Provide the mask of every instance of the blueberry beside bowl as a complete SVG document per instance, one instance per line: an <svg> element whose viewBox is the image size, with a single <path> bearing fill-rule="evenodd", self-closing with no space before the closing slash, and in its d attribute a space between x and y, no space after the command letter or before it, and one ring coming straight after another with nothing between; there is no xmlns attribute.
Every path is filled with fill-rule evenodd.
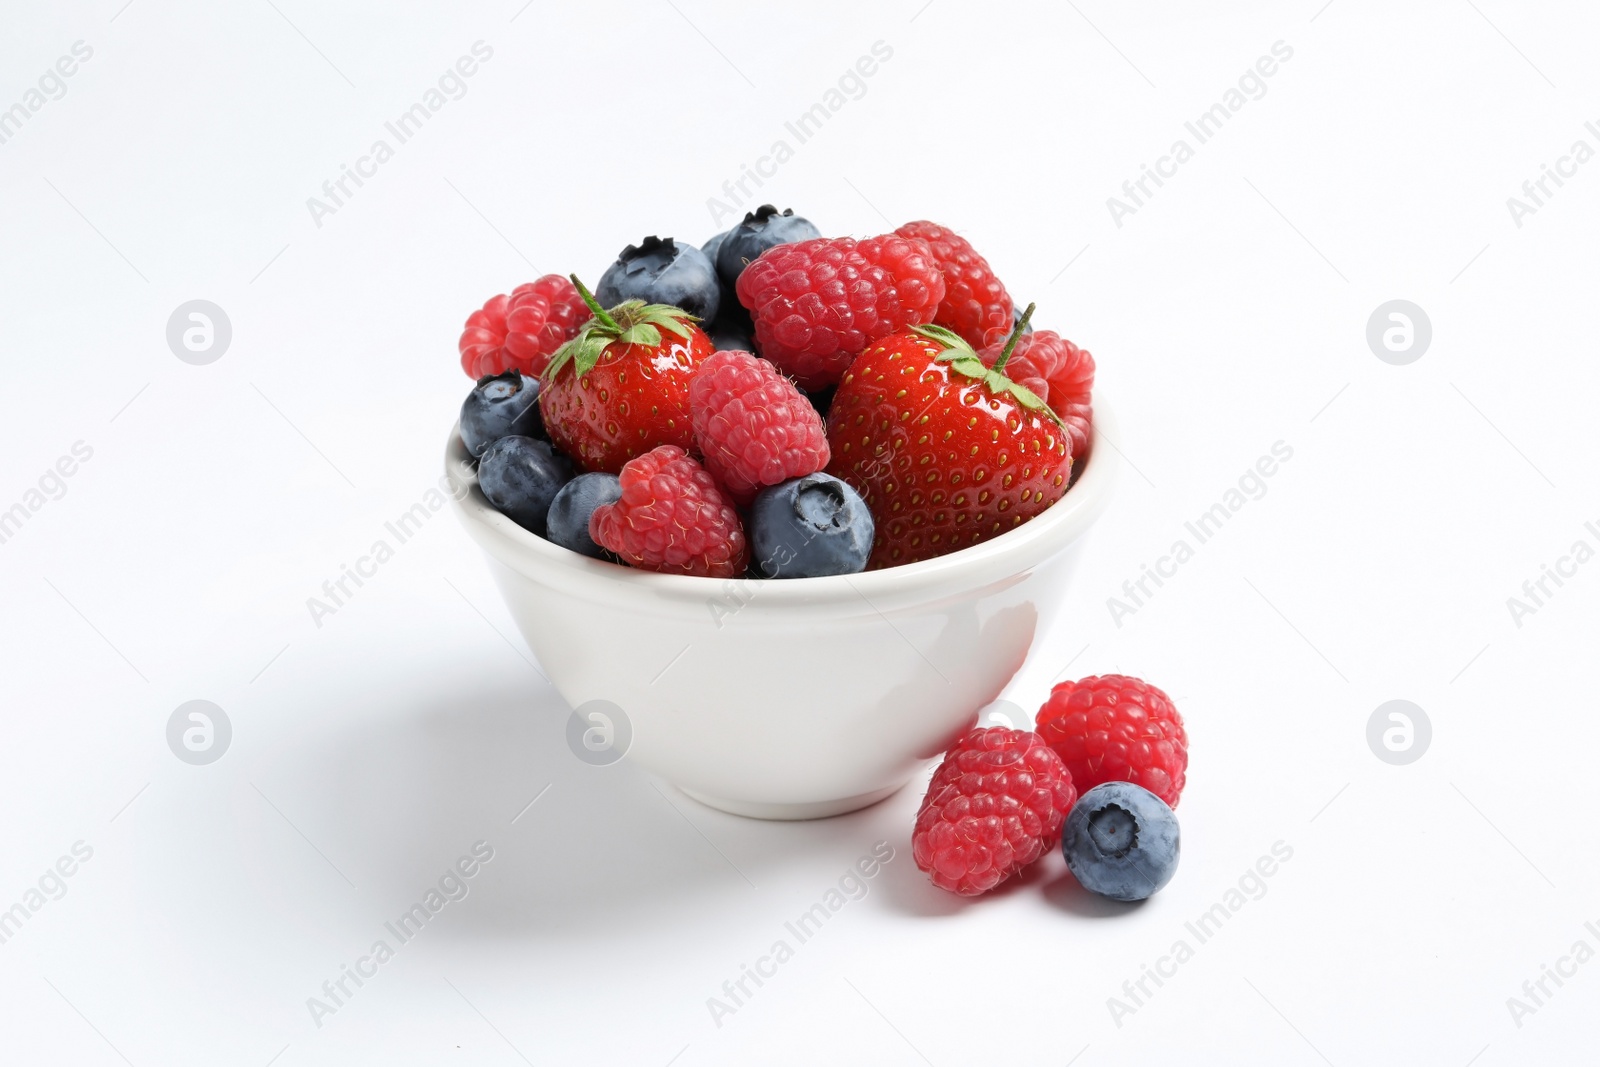
<svg viewBox="0 0 1600 1067"><path fill-rule="evenodd" d="M1120 901L1142 901L1167 885L1177 869L1180 849L1179 826L1174 812L1160 798L1138 785L1120 780L1095 786L1080 797L1063 824L1062 850L1072 872L1084 889Z"/></svg>

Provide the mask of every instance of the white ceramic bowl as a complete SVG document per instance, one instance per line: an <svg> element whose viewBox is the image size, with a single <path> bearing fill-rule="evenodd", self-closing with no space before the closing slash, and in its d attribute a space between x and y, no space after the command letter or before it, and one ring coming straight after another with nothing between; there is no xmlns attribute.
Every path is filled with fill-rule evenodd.
<svg viewBox="0 0 1600 1067"><path fill-rule="evenodd" d="M1097 399L1095 443L1080 479L1060 501L1034 520L989 541L933 560L855 575L785 580L718 580L640 571L580 556L524 530L494 509L478 489L466 449L452 430L445 463L463 525L484 550L502 594L528 645L563 698L574 708L599 699L620 708L632 733L626 756L705 804L740 815L776 819L812 818L852 811L892 794L975 722L979 710L1000 695L1063 602L1087 530L1105 509L1117 466L1098 429L1114 429L1110 412Z"/></svg>

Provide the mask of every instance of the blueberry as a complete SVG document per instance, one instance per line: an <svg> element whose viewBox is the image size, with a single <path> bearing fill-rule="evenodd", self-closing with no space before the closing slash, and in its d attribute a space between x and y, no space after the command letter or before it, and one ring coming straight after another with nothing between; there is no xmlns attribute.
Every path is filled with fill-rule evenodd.
<svg viewBox="0 0 1600 1067"><path fill-rule="evenodd" d="M572 479L572 464L547 442L520 435L500 437L480 457L478 472L479 487L491 504L518 524L542 536L546 533L548 511L557 492Z"/></svg>
<svg viewBox="0 0 1600 1067"><path fill-rule="evenodd" d="M705 328L717 351L733 350L755 353L754 340L754 328L748 312L735 301L731 306L724 304L716 319Z"/></svg>
<svg viewBox="0 0 1600 1067"><path fill-rule="evenodd" d="M864 569L872 546L875 525L866 504L855 490L836 477L819 472L766 488L757 495L751 507L750 532L752 555L756 567L764 577L797 578L855 573Z"/></svg>
<svg viewBox="0 0 1600 1067"><path fill-rule="evenodd" d="M724 236L717 251L716 270L725 285L732 289L746 265L768 249L783 244L822 237L817 227L805 218L794 215L791 208L779 213L773 205L762 205Z"/></svg>
<svg viewBox="0 0 1600 1067"><path fill-rule="evenodd" d="M717 261L719 249L732 230L731 229L717 234L706 241L701 247L701 251L714 265Z"/></svg>
<svg viewBox="0 0 1600 1067"><path fill-rule="evenodd" d="M826 423L832 400L836 390L836 386L828 386L821 389L804 392L807 398L815 409Z"/></svg>
<svg viewBox="0 0 1600 1067"><path fill-rule="evenodd" d="M606 551L589 537L589 518L599 506L617 501L621 497L620 481L617 475L602 472L580 474L560 489L549 506L547 536L553 543L590 557L604 558Z"/></svg>
<svg viewBox="0 0 1600 1067"><path fill-rule="evenodd" d="M638 299L645 302L675 306L704 321L715 318L720 304L721 293L713 264L703 252L691 245L679 244L672 238L648 236L637 246L629 245L601 277L595 291L596 300L607 309L626 300Z"/></svg>
<svg viewBox="0 0 1600 1067"><path fill-rule="evenodd" d="M1063 828L1062 849L1068 864L1079 883L1092 892L1117 900L1130 901L1144 900L1165 886L1175 874L1180 852L1179 826L1173 811L1157 796L1136 784L1121 781L1104 783L1087 791L1070 811Z"/></svg>
<svg viewBox="0 0 1600 1067"><path fill-rule="evenodd" d="M748 313L739 303L736 292L733 286L722 280L718 271L721 310L719 314L719 320L726 317L730 310L739 313L747 323L749 319ZM719 251L726 238L734 231L730 229L713 236L702 245L701 250L716 269ZM749 351L754 349L743 349Z"/></svg>
<svg viewBox="0 0 1600 1067"><path fill-rule="evenodd" d="M464 401L460 415L460 436L473 457L479 457L496 440L511 434L540 438L546 436L538 404L539 380L522 375L517 370L509 370L501 374L481 378Z"/></svg>

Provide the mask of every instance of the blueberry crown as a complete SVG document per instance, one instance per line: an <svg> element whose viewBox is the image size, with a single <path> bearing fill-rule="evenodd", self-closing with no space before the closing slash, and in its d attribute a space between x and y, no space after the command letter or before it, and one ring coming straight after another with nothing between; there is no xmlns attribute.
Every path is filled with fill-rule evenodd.
<svg viewBox="0 0 1600 1067"><path fill-rule="evenodd" d="M662 238L655 235L651 235L644 238L637 246L629 244L619 256L619 260L625 264L632 260L664 251L675 257L677 251L675 241L673 237Z"/></svg>
<svg viewBox="0 0 1600 1067"><path fill-rule="evenodd" d="M773 204L763 204L754 211L747 213L743 221L744 224L757 223L763 226L774 217L793 217L793 208L787 208L780 212Z"/></svg>

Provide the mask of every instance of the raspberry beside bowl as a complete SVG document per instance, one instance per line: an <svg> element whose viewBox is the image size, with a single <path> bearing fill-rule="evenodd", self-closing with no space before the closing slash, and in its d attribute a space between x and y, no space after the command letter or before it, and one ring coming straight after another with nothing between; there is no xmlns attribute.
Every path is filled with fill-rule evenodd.
<svg viewBox="0 0 1600 1067"><path fill-rule="evenodd" d="M1094 442L1082 474L1065 497L1035 519L992 540L932 560L857 574L816 578L715 580L631 569L570 552L520 527L493 508L479 490L466 448L452 429L444 463L460 519L481 549L524 639L561 695L572 708L596 699L610 701L626 713L633 737L626 756L705 804L740 815L772 819L805 819L839 814L867 806L895 792L975 722L977 711L999 695L1061 608L1086 533L1110 500L1117 469L1100 429L1116 429L1110 411L1096 397Z"/></svg>

